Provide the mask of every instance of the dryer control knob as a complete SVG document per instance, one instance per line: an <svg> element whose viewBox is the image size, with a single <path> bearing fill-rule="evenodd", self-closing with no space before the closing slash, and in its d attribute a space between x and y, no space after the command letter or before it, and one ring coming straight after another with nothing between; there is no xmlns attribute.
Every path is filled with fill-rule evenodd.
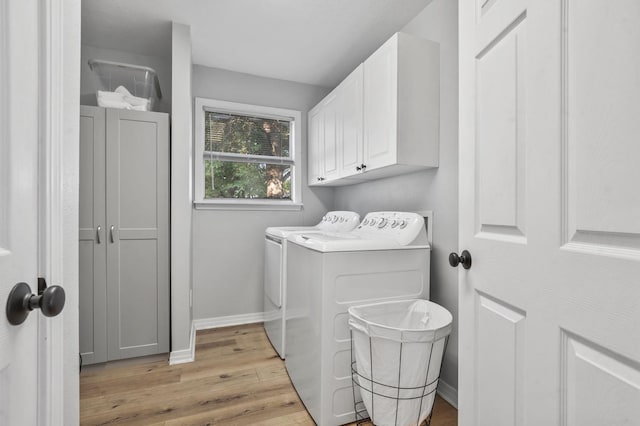
<svg viewBox="0 0 640 426"><path fill-rule="evenodd" d="M386 218L382 218L379 223L378 226L378 228L382 228L386 226L387 222L388 222Z"/></svg>
<svg viewBox="0 0 640 426"><path fill-rule="evenodd" d="M401 220L399 223L399 225L400 229L404 229L407 225L408 224L406 220Z"/></svg>

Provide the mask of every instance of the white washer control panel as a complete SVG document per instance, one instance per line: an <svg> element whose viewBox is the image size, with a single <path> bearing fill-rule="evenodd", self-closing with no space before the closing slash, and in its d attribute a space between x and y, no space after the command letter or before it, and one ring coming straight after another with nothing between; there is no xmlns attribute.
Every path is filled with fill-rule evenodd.
<svg viewBox="0 0 640 426"><path fill-rule="evenodd" d="M349 211L331 211L325 215L317 226L321 230L329 232L346 232L354 229L360 218L357 213Z"/></svg>
<svg viewBox="0 0 640 426"><path fill-rule="evenodd" d="M384 211L382 212L374 212L368 213L357 228L352 231L352 233L362 238L389 239L394 240L401 245L406 245L414 243L420 244L426 242L427 240L424 218L417 213L409 212L392 212Z"/></svg>

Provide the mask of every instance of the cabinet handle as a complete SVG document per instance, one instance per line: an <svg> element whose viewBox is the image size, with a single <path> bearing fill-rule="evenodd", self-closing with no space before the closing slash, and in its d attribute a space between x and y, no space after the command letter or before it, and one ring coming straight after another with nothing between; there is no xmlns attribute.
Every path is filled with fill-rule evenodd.
<svg viewBox="0 0 640 426"><path fill-rule="evenodd" d="M113 243L114 243L114 228L113 224L110 228L110 242Z"/></svg>
<svg viewBox="0 0 640 426"><path fill-rule="evenodd" d="M358 166L356 166L356 171L361 171L362 169L362 167Z"/></svg>
<svg viewBox="0 0 640 426"><path fill-rule="evenodd" d="M96 233L97 231L97 244L101 244L101 227L99 224L97 227Z"/></svg>
<svg viewBox="0 0 640 426"><path fill-rule="evenodd" d="M364 171L366 168L367 167L366 164L362 164L361 167L362 170Z"/></svg>

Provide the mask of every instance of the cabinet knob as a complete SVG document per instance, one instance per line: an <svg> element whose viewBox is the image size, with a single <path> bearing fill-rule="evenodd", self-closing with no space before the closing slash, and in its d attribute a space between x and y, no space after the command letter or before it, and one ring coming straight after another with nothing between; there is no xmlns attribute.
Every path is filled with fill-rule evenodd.
<svg viewBox="0 0 640 426"><path fill-rule="evenodd" d="M360 166L356 166L356 171L361 171L362 169L362 167Z"/></svg>

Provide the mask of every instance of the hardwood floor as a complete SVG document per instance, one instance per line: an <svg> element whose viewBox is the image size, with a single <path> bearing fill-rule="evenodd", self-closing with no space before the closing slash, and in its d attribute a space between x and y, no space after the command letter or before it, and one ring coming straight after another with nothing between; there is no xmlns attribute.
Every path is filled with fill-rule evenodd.
<svg viewBox="0 0 640 426"><path fill-rule="evenodd" d="M270 345L261 324L198 331L196 341L196 360L192 363L169 366L165 358L134 360L84 368L80 376L80 413L82 425L163 425L167 426L200 425L263 425L267 426L308 425L314 424L297 395L287 375L284 364ZM438 396L431 426L457 426L457 411Z"/></svg>

